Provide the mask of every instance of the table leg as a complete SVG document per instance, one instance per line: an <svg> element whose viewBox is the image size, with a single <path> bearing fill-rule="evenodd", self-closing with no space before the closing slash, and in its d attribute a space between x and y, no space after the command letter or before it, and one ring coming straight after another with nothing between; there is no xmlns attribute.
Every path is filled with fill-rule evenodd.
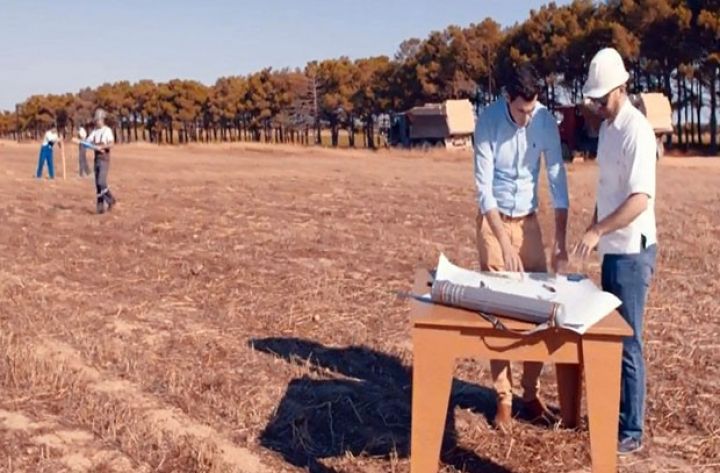
<svg viewBox="0 0 720 473"><path fill-rule="evenodd" d="M622 340L618 338L600 338L594 339L587 337L582 340L582 356L585 375L588 415L591 447L592 473L615 473L617 469L617 444L620 396L621 359L622 355Z"/></svg>
<svg viewBox="0 0 720 473"><path fill-rule="evenodd" d="M433 337L433 330L416 328L413 331L413 374L412 397L411 442L411 473L434 473L438 471L441 448L447 413L455 360L453 354Z"/></svg>
<svg viewBox="0 0 720 473"><path fill-rule="evenodd" d="M579 364L558 364L556 366L556 373L562 422L563 428L573 429L577 428L580 418L580 411L582 395L582 371Z"/></svg>

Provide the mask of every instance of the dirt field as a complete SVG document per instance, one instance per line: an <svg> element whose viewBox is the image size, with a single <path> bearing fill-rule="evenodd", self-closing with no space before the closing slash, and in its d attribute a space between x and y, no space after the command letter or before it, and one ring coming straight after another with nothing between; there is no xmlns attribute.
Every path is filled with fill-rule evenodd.
<svg viewBox="0 0 720 473"><path fill-rule="evenodd" d="M240 146L161 148L128 145L115 150L109 182L120 203L111 214L95 216L93 182L73 177L53 182L31 178L37 159L36 145L0 145L0 472L125 471L352 472L408 472L411 352L407 303L397 300L391 291L409 288L415 266L432 266L441 250L459 264L475 267L473 179L470 158ZM658 177L659 265L647 310L646 337L648 368L648 446L640 455L621 462L621 472L720 472L720 328L716 297L720 292L720 160L678 158L661 161ZM493 410L486 364L462 360L457 369L444 454L444 472L587 472L590 464L587 431L551 431L518 422L511 437L492 430L487 421ZM591 216L596 171L595 164L575 164L570 169L572 207L570 241L576 242ZM543 375L547 397L556 404L554 369L549 365ZM545 198L541 216L548 244L551 239L550 211ZM73 176L78 166L68 146L68 171ZM600 268L595 263L589 269L595 278Z"/></svg>

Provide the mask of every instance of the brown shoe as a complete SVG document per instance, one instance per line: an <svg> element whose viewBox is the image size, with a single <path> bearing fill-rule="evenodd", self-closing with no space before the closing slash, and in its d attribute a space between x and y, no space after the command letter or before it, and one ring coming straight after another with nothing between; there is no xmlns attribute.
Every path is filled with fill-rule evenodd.
<svg viewBox="0 0 720 473"><path fill-rule="evenodd" d="M504 431L509 429L512 423L512 408L511 404L499 402L497 404L497 411L496 415L494 419L494 424L495 428L499 429Z"/></svg>
<svg viewBox="0 0 720 473"><path fill-rule="evenodd" d="M536 398L532 400L524 402L523 411L525 416L531 423L550 427L555 425L560 421L547 407L541 399Z"/></svg>

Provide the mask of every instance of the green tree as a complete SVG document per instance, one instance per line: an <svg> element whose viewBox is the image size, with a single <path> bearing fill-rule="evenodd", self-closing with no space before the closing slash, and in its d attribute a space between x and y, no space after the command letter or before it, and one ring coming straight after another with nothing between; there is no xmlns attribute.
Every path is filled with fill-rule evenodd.
<svg viewBox="0 0 720 473"><path fill-rule="evenodd" d="M354 70L355 65L348 57L342 57L338 59L321 61L317 66L316 77L322 92L318 100L319 116L330 124L331 134L331 143L333 147L337 147L339 142L339 130L343 123L352 120L354 109L351 99L355 92L355 86L354 79L356 75ZM351 140L354 138L351 133Z"/></svg>
<svg viewBox="0 0 720 473"><path fill-rule="evenodd" d="M364 127L365 145L374 150L376 146L374 132L375 126L375 118L379 113L388 112L388 104L383 95L383 91L387 89L388 85L385 81L389 76L392 66L390 59L386 56L380 56L357 60L355 64L355 91L351 99L355 111L362 119Z"/></svg>
<svg viewBox="0 0 720 473"><path fill-rule="evenodd" d="M237 122L242 124L243 131L247 131L246 124L245 102L248 89L248 79L240 76L219 78L211 90L207 110L208 121L214 124L214 139L218 140L218 127L220 131L220 140L225 141L229 141L233 139L233 128Z"/></svg>
<svg viewBox="0 0 720 473"><path fill-rule="evenodd" d="M172 100L175 111L174 117L179 126L179 139L181 143L187 143L192 140L197 142L198 136L198 127L201 121L201 115L209 96L208 88L202 84L196 81L171 81L169 85L172 91Z"/></svg>
<svg viewBox="0 0 720 473"><path fill-rule="evenodd" d="M463 41L451 43L452 54L456 56L456 62L463 71L468 80L472 81L472 85L476 87L475 94L475 99L486 104L492 100L497 91L492 80L494 67L497 60L497 52L501 42L503 33L500 25L489 17L477 24L472 24L464 30Z"/></svg>
<svg viewBox="0 0 720 473"><path fill-rule="evenodd" d="M710 141L710 151L713 155L718 153L718 123L717 112L720 89L718 82L720 78L720 0L709 0L701 2L702 8L696 10L698 42L701 46L701 67L705 76L709 93L710 121L709 125Z"/></svg>
<svg viewBox="0 0 720 473"><path fill-rule="evenodd" d="M154 131L158 108L157 103L157 86L152 80L141 80L133 85L130 93L133 98L134 103L132 108L134 134L136 141L138 138L138 123L143 124L143 130L142 134L143 140L148 140L151 142L157 142Z"/></svg>

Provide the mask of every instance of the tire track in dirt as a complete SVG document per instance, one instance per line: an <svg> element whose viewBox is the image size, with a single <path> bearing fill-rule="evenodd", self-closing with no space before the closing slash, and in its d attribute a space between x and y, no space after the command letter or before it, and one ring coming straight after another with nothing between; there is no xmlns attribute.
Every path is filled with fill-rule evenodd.
<svg viewBox="0 0 720 473"><path fill-rule="evenodd" d="M25 465L35 463L34 467L60 473L68 472L81 473L101 470L108 473L126 473L131 471L139 473L150 473L150 465L136 463L123 452L109 447L87 430L67 427L58 422L54 416L43 413L41 421L36 420L38 414L37 409L33 408L35 418L29 417L24 411L0 409L0 444L4 439L18 446L17 456L10 451L5 465L0 465L0 471L17 471ZM38 456L42 459L38 464Z"/></svg>
<svg viewBox="0 0 720 473"><path fill-rule="evenodd" d="M267 473L271 472L258 456L244 448L236 446L213 428L196 422L178 410L170 408L156 399L145 394L132 383L128 381L114 378L86 364L74 348L51 338L42 338L32 342L32 350L41 359L51 363L65 366L72 370L81 382L85 383L89 396L104 395L119 406L138 413L140 422L179 442L184 438L189 440L192 444L209 447L214 453L213 464L218 466L218 471L224 470L241 473Z"/></svg>

